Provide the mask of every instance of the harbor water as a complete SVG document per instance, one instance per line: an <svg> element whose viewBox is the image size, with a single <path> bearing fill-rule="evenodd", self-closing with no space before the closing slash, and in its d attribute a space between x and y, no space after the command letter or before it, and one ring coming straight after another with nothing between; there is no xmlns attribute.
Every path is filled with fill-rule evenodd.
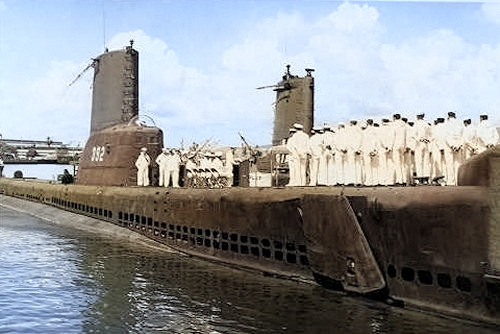
<svg viewBox="0 0 500 334"><path fill-rule="evenodd" d="M484 325L386 305L382 303L345 295L313 285L265 276L252 272L247 272L186 256L111 237L53 224L6 207L0 204L0 333L246 333L496 333L495 329Z"/></svg>

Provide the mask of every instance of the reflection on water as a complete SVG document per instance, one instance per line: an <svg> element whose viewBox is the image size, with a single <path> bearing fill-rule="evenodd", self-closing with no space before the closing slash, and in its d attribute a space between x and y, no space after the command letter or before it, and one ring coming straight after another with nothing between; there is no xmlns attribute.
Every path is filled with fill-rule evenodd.
<svg viewBox="0 0 500 334"><path fill-rule="evenodd" d="M174 253L167 253L67 228L56 227L31 217L16 213L0 206L0 333L281 333L389 333L416 332L435 333L495 331L468 323L390 307L379 303L345 296L319 287L262 276L217 265Z"/></svg>

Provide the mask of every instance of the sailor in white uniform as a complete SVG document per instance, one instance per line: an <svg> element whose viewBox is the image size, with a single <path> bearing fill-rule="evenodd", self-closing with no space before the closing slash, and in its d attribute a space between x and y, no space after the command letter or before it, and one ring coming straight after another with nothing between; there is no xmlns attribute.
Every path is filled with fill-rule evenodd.
<svg viewBox="0 0 500 334"><path fill-rule="evenodd" d="M445 139L446 134L444 128L444 118L437 118L435 122L433 127L431 127L432 136L431 137L431 143L430 147L431 153L430 161L431 165L431 178L434 180L445 176L446 167L445 169L444 151L446 146Z"/></svg>
<svg viewBox="0 0 500 334"><path fill-rule="evenodd" d="M406 183L404 158L404 154L406 150L406 129L407 125L401 118L401 114L393 114L393 120L392 125L394 129L394 139L393 154L395 173L395 183L401 185Z"/></svg>
<svg viewBox="0 0 500 334"><path fill-rule="evenodd" d="M416 137L415 133L416 131L415 126L415 122L411 121L407 121L407 131L406 150L404 159L406 183L409 184L414 184L414 177L416 174L415 156L416 142ZM427 176L430 177L430 174ZM429 157L430 159L430 152ZM429 168L430 171L430 165Z"/></svg>
<svg viewBox="0 0 500 334"><path fill-rule="evenodd" d="M463 151L463 161L470 159L473 156L477 154L478 149L477 145L476 126L472 125L472 121L470 118L463 121L464 128L463 129L463 138L464 142Z"/></svg>
<svg viewBox="0 0 500 334"><path fill-rule="evenodd" d="M430 147L432 132L431 125L426 121L424 119L425 113L417 114L417 119L414 125L414 134L415 156L415 168L416 176L420 178L425 177L430 178L430 170L431 166L430 159Z"/></svg>
<svg viewBox="0 0 500 334"><path fill-rule="evenodd" d="M445 148L444 153L446 168L446 185L457 185L457 176L458 168L461 162L462 149L463 143L463 127L461 123L456 119L456 114L453 112L449 112L447 121L444 126L446 134L445 139L446 144Z"/></svg>
<svg viewBox="0 0 500 334"><path fill-rule="evenodd" d="M477 127L478 147L478 154L489 148L491 148L499 144L499 136L498 132L495 127L491 126L488 120L488 115L484 114L480 116L480 122Z"/></svg>
<svg viewBox="0 0 500 334"><path fill-rule="evenodd" d="M147 148L143 147L135 163L135 165L138 171L137 172L137 185L140 186L149 186L150 181L149 180L149 167L151 160L151 159L147 153Z"/></svg>
<svg viewBox="0 0 500 334"><path fill-rule="evenodd" d="M320 162L324 155L324 144L323 140L324 138L322 133L322 129L318 127L314 127L312 130L312 135L309 139L309 143L311 151L310 171L310 175L309 186L314 186L318 185L319 175L321 173L325 174L325 171L320 171Z"/></svg>
<svg viewBox="0 0 500 334"><path fill-rule="evenodd" d="M172 185L175 189L179 187L179 176L181 160L180 154L178 151L174 150L170 150L167 160L166 167L166 181L165 186L169 186L170 178L172 181Z"/></svg>
<svg viewBox="0 0 500 334"><path fill-rule="evenodd" d="M162 187L162 186L167 187L169 183L168 179L167 178L167 171L168 159L169 159L168 155L168 151L166 148L162 148L162 153L159 154L155 160L159 167L159 186Z"/></svg>
<svg viewBox="0 0 500 334"><path fill-rule="evenodd" d="M338 128L335 135L335 147L336 151L335 158L335 164L337 168L337 183L341 185L346 185L346 174L345 172L348 165L348 153L347 142L349 141L348 134L344 123L339 123Z"/></svg>
<svg viewBox="0 0 500 334"><path fill-rule="evenodd" d="M345 137L349 139L347 142L347 159L345 167L344 165L345 181L346 185L361 185L361 152L362 136L361 129L358 125L356 120L351 120L349 127L346 128L346 132Z"/></svg>
<svg viewBox="0 0 500 334"><path fill-rule="evenodd" d="M338 171L337 162L339 159L337 155L336 140L336 133L332 130L330 126L327 125L323 127L324 147L324 154L323 159L324 163L320 162L320 173L318 182L325 185L332 186L336 185L338 182Z"/></svg>
<svg viewBox="0 0 500 334"><path fill-rule="evenodd" d="M286 146L289 152L287 159L288 163L289 171L289 182L286 186L297 186L299 177L298 174L298 158L295 152L292 152L293 146L292 147L293 141L293 135L298 131L294 128L290 128L289 131L289 137L286 141ZM289 145L290 141L292 144Z"/></svg>
<svg viewBox="0 0 500 334"><path fill-rule="evenodd" d="M363 185L370 186L377 185L378 181L375 176L375 171L377 167L378 151L379 150L376 129L373 125L374 124L373 119L368 119L362 127L362 149L361 147L363 162Z"/></svg>
<svg viewBox="0 0 500 334"><path fill-rule="evenodd" d="M393 185L395 181L394 152L394 141L395 135L394 131L395 129L387 117L382 120L382 126L378 129L379 138L382 148L383 152L380 158L380 181L382 185Z"/></svg>
<svg viewBox="0 0 500 334"><path fill-rule="evenodd" d="M309 136L303 130L303 125L296 123L295 122L294 127L297 130L287 142L287 148L296 159L297 160L296 171L297 180L295 186L306 186L307 166L307 161L308 157L311 153L309 142Z"/></svg>

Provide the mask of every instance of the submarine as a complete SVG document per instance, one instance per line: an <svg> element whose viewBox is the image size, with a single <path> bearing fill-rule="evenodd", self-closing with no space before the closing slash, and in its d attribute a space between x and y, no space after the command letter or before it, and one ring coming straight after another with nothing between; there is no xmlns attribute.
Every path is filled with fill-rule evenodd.
<svg viewBox="0 0 500 334"><path fill-rule="evenodd" d="M496 147L471 158L460 167L457 186L383 187L248 187L248 170L243 162L238 173L238 186L213 189L156 187L158 175L156 167L152 166L150 172L152 187L138 187L134 163L141 148L146 147L152 156L159 154L163 146L163 131L140 121L138 110L138 53L131 45L123 49L104 53L93 60L94 78L90 135L81 157L76 184L57 184L0 178L0 194L40 203L101 220L135 232L184 253L211 261L276 277L311 283L346 293L385 301L393 305L420 309L500 325L500 146ZM273 143L278 144L291 122L303 122L310 129L313 123L313 104L314 80L310 70L304 78L287 73L276 87L277 104L276 116Z"/></svg>

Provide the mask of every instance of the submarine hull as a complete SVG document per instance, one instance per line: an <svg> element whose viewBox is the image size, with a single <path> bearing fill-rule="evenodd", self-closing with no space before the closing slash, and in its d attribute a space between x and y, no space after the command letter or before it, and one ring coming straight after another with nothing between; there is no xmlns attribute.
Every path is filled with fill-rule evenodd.
<svg viewBox="0 0 500 334"><path fill-rule="evenodd" d="M478 185L451 187L401 187L351 188L325 187L193 189L171 189L152 187L113 187L47 184L0 179L0 193L42 203L103 220L134 231L173 248L193 255L227 264L261 271L275 276L320 283L325 286L360 295L373 296L394 302L500 325L500 268L497 263L500 252L499 238L498 179L490 177L488 186ZM493 170L500 169L499 148L482 156Z"/></svg>

